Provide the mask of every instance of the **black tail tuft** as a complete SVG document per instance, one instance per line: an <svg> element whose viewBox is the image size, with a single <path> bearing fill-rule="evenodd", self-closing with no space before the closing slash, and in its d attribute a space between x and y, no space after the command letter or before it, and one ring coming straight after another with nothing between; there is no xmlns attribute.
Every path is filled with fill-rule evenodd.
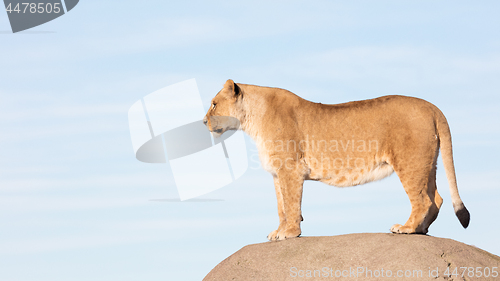
<svg viewBox="0 0 500 281"><path fill-rule="evenodd" d="M469 224L470 218L470 214L466 207L462 203L460 207L456 209L456 211L455 212L457 217L464 228L467 228Z"/></svg>

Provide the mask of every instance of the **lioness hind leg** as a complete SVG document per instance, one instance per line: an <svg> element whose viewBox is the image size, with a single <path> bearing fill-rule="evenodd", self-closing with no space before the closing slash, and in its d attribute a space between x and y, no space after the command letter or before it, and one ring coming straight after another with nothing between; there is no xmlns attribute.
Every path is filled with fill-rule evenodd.
<svg viewBox="0 0 500 281"><path fill-rule="evenodd" d="M437 189L436 180L436 168L434 167L429 178L429 181L427 190L427 194L430 199L432 203L424 220L424 233L428 233L428 227L434 222L438 215L441 206L443 202L442 198L439 194Z"/></svg>
<svg viewBox="0 0 500 281"><path fill-rule="evenodd" d="M416 170L407 170L401 171L396 168L395 170L399 177L410 200L412 208L410 216L405 225L396 224L391 227L391 232L395 233L410 234L416 233L421 234L426 234L431 223L436 219L443 200L437 191L436 184L436 167L434 163L430 169Z"/></svg>

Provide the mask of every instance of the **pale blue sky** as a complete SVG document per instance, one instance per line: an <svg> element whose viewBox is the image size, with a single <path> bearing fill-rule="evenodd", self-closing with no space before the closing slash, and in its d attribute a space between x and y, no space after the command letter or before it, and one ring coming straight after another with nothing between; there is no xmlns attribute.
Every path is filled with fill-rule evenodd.
<svg viewBox="0 0 500 281"><path fill-rule="evenodd" d="M0 279L9 281L124 280L200 280L220 261L247 244L265 242L267 234L277 227L276 201L271 176L261 169L251 169L238 181L203 197L224 200L213 202L155 202L149 200L175 197L175 187L167 165L144 164L134 158L128 127L127 110L134 102L157 89L191 78L197 80L205 107L229 77L237 82L286 88L307 99L327 103L337 103L392 94L416 96L436 104L447 116L453 135L455 160L460 193L471 214L471 225L464 231L454 215L442 164L438 168L438 187L445 201L438 218L429 231L430 235L454 239L500 255L498 189L500 121L500 2L496 1L404 1L132 1L99 1L83 0L65 16L23 33L11 34L6 12L0 14ZM302 232L306 236L334 235L361 232L387 232L393 223L405 223L410 211L410 204L396 175L382 181L345 190L307 181L304 191ZM256 157L255 147L248 138L249 157ZM250 167L258 166L251 160Z"/></svg>

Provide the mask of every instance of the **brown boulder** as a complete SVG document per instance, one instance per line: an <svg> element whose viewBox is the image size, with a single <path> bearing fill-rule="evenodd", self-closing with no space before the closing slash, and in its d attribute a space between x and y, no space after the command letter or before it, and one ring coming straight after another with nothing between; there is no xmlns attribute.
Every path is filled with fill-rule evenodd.
<svg viewBox="0 0 500 281"><path fill-rule="evenodd" d="M249 280L347 280L382 280L386 279L401 280L500 280L500 257L475 247L452 240L424 235L408 235L381 233L364 233L325 237L303 237L281 241L256 244L246 246L227 258L215 267L203 280L215 280L219 281L232 280L238 281Z"/></svg>

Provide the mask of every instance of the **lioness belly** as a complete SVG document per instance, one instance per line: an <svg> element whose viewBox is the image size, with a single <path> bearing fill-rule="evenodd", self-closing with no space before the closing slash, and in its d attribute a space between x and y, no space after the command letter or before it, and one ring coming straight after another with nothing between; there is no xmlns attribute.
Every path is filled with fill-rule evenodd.
<svg viewBox="0 0 500 281"><path fill-rule="evenodd" d="M318 173L311 171L309 178L311 179L320 181L327 184L339 187L346 187L358 185L382 179L390 175L394 172L393 168L385 162L382 162L370 167L357 168L347 169L349 168L341 169L324 170Z"/></svg>

